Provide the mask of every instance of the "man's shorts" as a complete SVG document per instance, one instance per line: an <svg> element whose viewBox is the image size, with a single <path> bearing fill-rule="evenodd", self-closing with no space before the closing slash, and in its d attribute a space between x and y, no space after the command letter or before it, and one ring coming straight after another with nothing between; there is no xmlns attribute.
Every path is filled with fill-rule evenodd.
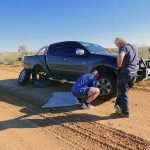
<svg viewBox="0 0 150 150"><path fill-rule="evenodd" d="M90 88L88 86L87 88L79 93L74 93L73 91L73 95L76 97L77 97L78 100L82 103L86 102L86 101L88 97L86 96L88 96L88 92Z"/></svg>

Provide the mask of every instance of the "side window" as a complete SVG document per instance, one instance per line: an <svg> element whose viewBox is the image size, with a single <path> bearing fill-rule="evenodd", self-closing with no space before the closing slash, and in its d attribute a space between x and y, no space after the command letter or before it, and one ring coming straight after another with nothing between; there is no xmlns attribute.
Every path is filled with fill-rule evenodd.
<svg viewBox="0 0 150 150"><path fill-rule="evenodd" d="M52 55L57 56L63 56L63 48L61 47L50 47L49 49L49 53Z"/></svg>
<svg viewBox="0 0 150 150"><path fill-rule="evenodd" d="M71 57L76 56L78 56L76 54L76 50L79 49L77 46L66 46L64 50L65 50L64 55L67 56L73 56Z"/></svg>

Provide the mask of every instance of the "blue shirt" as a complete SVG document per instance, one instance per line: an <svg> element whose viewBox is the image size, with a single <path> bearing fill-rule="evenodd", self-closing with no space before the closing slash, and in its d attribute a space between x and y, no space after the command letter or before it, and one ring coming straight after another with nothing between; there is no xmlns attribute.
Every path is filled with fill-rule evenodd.
<svg viewBox="0 0 150 150"><path fill-rule="evenodd" d="M80 93L84 93L85 90L90 87L96 87L97 85L97 80L94 74L90 73L89 74L85 74L78 78L76 82L74 84L71 89L73 93L80 94Z"/></svg>
<svg viewBox="0 0 150 150"><path fill-rule="evenodd" d="M123 46L119 48L119 54L122 52L126 53L125 54L125 56L123 60L122 66L122 70L125 71L133 72L137 71L137 64L138 54L138 50L136 48L129 44L127 44L123 45Z"/></svg>

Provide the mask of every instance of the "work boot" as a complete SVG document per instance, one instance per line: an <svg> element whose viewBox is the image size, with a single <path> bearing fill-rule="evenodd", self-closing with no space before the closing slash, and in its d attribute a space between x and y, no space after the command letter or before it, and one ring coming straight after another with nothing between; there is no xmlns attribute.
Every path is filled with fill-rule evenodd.
<svg viewBox="0 0 150 150"><path fill-rule="evenodd" d="M118 116L126 118L129 118L129 113L116 113Z"/></svg>
<svg viewBox="0 0 150 150"><path fill-rule="evenodd" d="M75 100L76 105L81 105L82 104L78 98Z"/></svg>
<svg viewBox="0 0 150 150"><path fill-rule="evenodd" d="M94 106L88 103L89 104L83 103L82 106L83 109L90 109L94 108Z"/></svg>
<svg viewBox="0 0 150 150"><path fill-rule="evenodd" d="M124 112L122 109L122 107L121 109L119 105L114 105L115 109L116 109L116 113L118 116L128 118L129 117L129 113L128 112Z"/></svg>
<svg viewBox="0 0 150 150"><path fill-rule="evenodd" d="M115 110L116 108L116 113L119 113L117 114L122 113L122 108L118 105L114 105Z"/></svg>

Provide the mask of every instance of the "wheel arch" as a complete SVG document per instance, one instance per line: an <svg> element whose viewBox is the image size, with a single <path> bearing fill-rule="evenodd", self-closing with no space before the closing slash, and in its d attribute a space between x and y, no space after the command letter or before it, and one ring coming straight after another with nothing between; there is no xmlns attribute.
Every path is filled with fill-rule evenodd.
<svg viewBox="0 0 150 150"><path fill-rule="evenodd" d="M44 69L42 70L46 72L48 76L52 76L51 72L45 67L41 64L35 64L31 67L32 71L32 74L36 67L37 69L38 67Z"/></svg>
<svg viewBox="0 0 150 150"><path fill-rule="evenodd" d="M41 64L36 64L32 66L32 71L36 68L41 68L45 71L46 71Z"/></svg>
<svg viewBox="0 0 150 150"><path fill-rule="evenodd" d="M92 72L94 70L98 70L100 73L100 78L97 80L104 79L109 79L109 81L111 85L111 90L109 94L108 95L104 95L100 96L101 99L106 100L107 100L111 98L116 96L116 91L117 87L116 89L117 76L115 72L115 69L109 66L105 65L99 65L101 66L97 66L90 71Z"/></svg>
<svg viewBox="0 0 150 150"><path fill-rule="evenodd" d="M92 72L94 70L98 70L100 73L100 75L108 74L111 75L116 78L117 77L115 71L115 69L110 66L104 65L100 65L95 67L89 72Z"/></svg>

